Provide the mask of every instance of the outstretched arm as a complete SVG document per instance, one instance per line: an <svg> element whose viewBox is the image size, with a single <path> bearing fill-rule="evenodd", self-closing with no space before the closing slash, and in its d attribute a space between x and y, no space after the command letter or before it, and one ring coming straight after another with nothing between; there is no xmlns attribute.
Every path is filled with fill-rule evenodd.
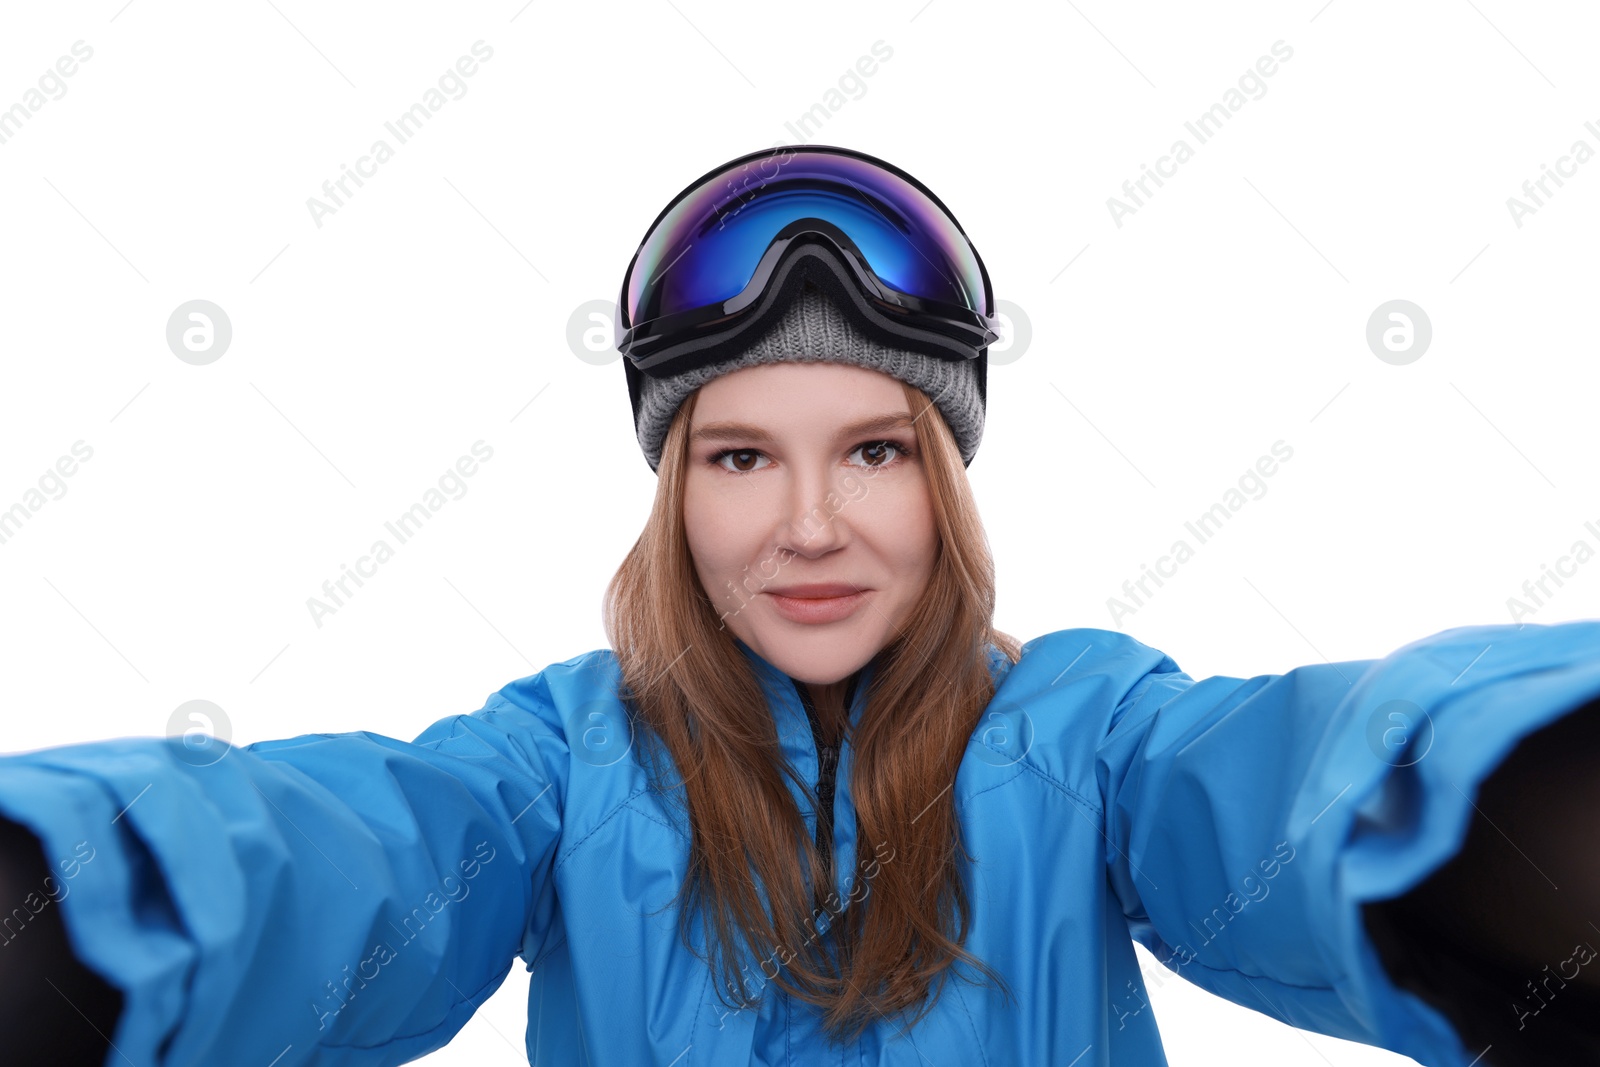
<svg viewBox="0 0 1600 1067"><path fill-rule="evenodd" d="M6 867L0 918L0 989L10 994L0 1000L0 1062L128 1062L150 1067L247 1061L385 1067L414 1059L446 1043L502 981L514 957L534 958L554 932L554 865L567 772L565 732L541 675L502 688L477 713L441 719L411 743L371 733L311 735L229 749L199 761L179 740L124 738L0 757L0 816L16 825L0 848ZM34 1034L49 1045L46 1055L16 1058L13 1034ZM85 1058L68 1058L62 1041L82 1037ZM90 1037L97 1028L116 1051L96 1054Z"/></svg>
<svg viewBox="0 0 1600 1067"><path fill-rule="evenodd" d="M1397 985L1419 995L1447 1016L1473 1051L1486 1050L1483 1062L1498 1067L1541 1067L1561 1063L1600 1062L1600 888L1600 700L1596 700L1529 735L1484 782L1462 851L1401 897L1365 905L1363 918L1385 967Z"/></svg>
<svg viewBox="0 0 1600 1067"><path fill-rule="evenodd" d="M1511 1038L1484 1052L1506 1020L1526 1043L1581 1042L1583 1031L1558 1019L1581 1017L1600 970L1590 947L1600 943L1585 908L1600 901L1586 830L1600 822L1589 736L1600 735L1587 711L1600 701L1600 619L1548 626L1472 625L1441 631L1376 660L1305 665L1276 676L1192 678L1158 653L1122 636L1091 681L1121 694L1096 758L1105 808L1110 878L1132 933L1159 961L1206 989L1295 1026L1391 1049L1433 1067L1499 1067L1553 1059L1520 1059ZM1600 1056L1562 1051L1562 1062L1595 1062ZM1522 996L1527 1018L1512 1006Z"/></svg>

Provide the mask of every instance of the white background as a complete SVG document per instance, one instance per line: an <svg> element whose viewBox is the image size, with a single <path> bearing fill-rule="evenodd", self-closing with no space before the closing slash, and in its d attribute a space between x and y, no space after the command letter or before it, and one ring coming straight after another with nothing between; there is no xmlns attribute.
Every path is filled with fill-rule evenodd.
<svg viewBox="0 0 1600 1067"><path fill-rule="evenodd" d="M820 2L770 7L708 0L608 4L341 5L100 0L79 5L8 5L0 38L0 108L16 103L80 39L94 55L0 147L5 253L0 259L0 509L12 506L80 439L94 454L0 549L6 750L165 730L173 708L200 697L223 707L235 742L361 728L407 737L549 663L604 645L599 595L642 526L656 483L634 440L622 367L580 360L567 345L569 317L585 301L614 299L628 260L655 213L687 183L727 159L780 142L845 144L895 162L934 188L977 244L999 296L1026 311L1032 341L992 365L986 437L970 471L999 567L999 626L1024 639L1071 626L1123 627L1199 675L1276 673L1305 662L1375 657L1448 626L1511 621L1506 601L1597 524L1593 243L1600 200L1600 160L1584 166L1518 228L1506 201L1600 122L1595 13L1584 5L1478 2L1183 5ZM1167 977L1149 990L1173 1064L1384 1064L1400 1057L1292 1029ZM1114 623L1106 603L1281 438L1294 457L1136 613ZM481 438L495 453L427 526L319 628L306 605ZM520 967L433 1065L520 1063L528 977ZM1367 317L1392 298L1416 302L1432 320L1432 346L1408 366L1381 362L1365 343ZM216 302L233 324L230 349L205 367L179 361L165 343L167 317L192 298ZM494 54L407 144L384 130L481 38ZM1281 39L1294 53L1206 144L1185 130ZM396 154L318 227L306 202L383 136ZM1118 227L1106 203L1182 136L1196 154ZM787 130L880 40L893 54L808 137ZM1600 618L1600 559L1523 621Z"/></svg>

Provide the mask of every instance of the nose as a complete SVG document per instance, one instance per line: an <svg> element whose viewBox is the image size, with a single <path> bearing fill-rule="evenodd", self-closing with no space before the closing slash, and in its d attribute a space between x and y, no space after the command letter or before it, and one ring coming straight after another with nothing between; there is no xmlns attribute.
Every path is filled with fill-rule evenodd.
<svg viewBox="0 0 1600 1067"><path fill-rule="evenodd" d="M791 477L786 487L783 522L778 534L778 545L800 556L815 558L836 550L849 542L849 528L841 510L846 498L839 485L840 473L822 461L791 465Z"/></svg>

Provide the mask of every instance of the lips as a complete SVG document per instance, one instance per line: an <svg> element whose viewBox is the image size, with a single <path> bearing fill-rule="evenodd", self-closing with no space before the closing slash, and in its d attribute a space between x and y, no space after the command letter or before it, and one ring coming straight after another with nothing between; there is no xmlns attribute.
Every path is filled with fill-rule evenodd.
<svg viewBox="0 0 1600 1067"><path fill-rule="evenodd" d="M814 583L790 586L780 590L765 590L764 593L779 615L792 622L811 625L837 622L849 618L867 599L871 591L846 583Z"/></svg>
<svg viewBox="0 0 1600 1067"><path fill-rule="evenodd" d="M822 599L849 596L866 590L855 584L834 582L836 583L815 583L768 589L767 592L793 599Z"/></svg>

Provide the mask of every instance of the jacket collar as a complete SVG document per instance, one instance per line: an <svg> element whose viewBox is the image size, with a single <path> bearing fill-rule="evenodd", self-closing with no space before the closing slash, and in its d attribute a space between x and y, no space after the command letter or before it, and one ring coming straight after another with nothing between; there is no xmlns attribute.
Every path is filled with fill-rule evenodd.
<svg viewBox="0 0 1600 1067"><path fill-rule="evenodd" d="M784 760L799 778L814 785L818 779L819 761L816 746L796 680L760 656L742 640L735 638L735 643L750 662L774 718ZM857 838L852 779L854 752L848 734L841 742L835 777L835 790L831 824L834 855L834 890L844 900L850 891L850 879L855 868ZM860 670L850 699L849 718L852 725L859 724L878 659L877 655ZM809 833L817 834L817 813L812 811L798 781L790 779L787 784L798 808L804 815ZM990 669L997 686L1010 666L1008 658L993 644L988 651ZM827 916L819 930L826 930Z"/></svg>

